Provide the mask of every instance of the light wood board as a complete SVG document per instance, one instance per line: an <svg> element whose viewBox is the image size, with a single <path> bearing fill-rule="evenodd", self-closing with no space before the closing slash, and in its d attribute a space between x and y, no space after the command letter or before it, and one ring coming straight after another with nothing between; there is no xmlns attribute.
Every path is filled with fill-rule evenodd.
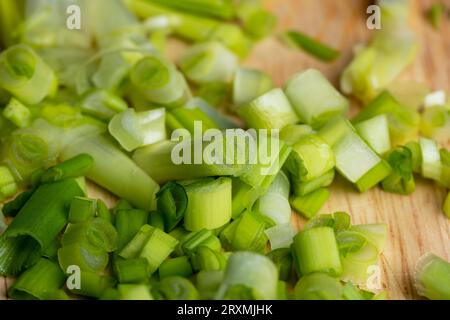
<svg viewBox="0 0 450 320"><path fill-rule="evenodd" d="M412 196L406 197L386 193L377 188L361 195L348 183L339 177L331 188L331 198L322 210L323 213L345 211L351 214L353 223L387 223L389 227L387 246L380 259L382 274L382 286L388 290L390 299L418 299L412 281L415 264L419 257L426 252L431 251L450 261L450 220L446 218L442 212L442 203L447 191L428 181L418 179L416 191ZM305 32L342 51L341 57L331 64L323 63L304 53L285 47L274 37L265 40L258 45L244 65L264 70L270 74L277 85L282 86L292 74L311 67L321 70L333 83L337 85L340 74L352 57L352 49L355 44L365 41L370 37L370 32L366 27L366 9L371 1L359 0L268 0L265 5L279 17L278 31L289 29L297 29ZM443 89L450 92L450 22L447 18L439 32L432 29L424 17L425 10L436 1L426 0L413 0L412 24L421 43L421 48L417 61L400 77L427 83L433 89ZM111 204L114 198L98 188L90 185L90 195L106 197ZM9 280L0 278L0 299L4 296ZM293 220L296 227L301 228L305 221L295 214ZM352 101L352 113L357 112L358 106ZM450 1L445 2L450 6Z"/></svg>

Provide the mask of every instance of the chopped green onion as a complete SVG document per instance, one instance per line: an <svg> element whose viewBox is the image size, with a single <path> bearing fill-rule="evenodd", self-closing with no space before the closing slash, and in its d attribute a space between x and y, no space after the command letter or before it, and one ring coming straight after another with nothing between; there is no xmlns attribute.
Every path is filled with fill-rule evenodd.
<svg viewBox="0 0 450 320"><path fill-rule="evenodd" d="M432 106L425 109L421 116L420 133L426 137L431 138L435 140L439 143L445 144L449 141L450 131L450 110L445 106Z"/></svg>
<svg viewBox="0 0 450 320"><path fill-rule="evenodd" d="M186 256L181 256L164 261L159 268L159 275L160 279L168 277L176 276L185 277L190 277L193 273L192 267L188 257Z"/></svg>
<svg viewBox="0 0 450 320"><path fill-rule="evenodd" d="M176 129L188 129L189 133L194 134L195 130L196 124L200 122L203 130L209 130L207 129L217 128L217 124L200 108L196 106L190 105L185 106L187 107L175 108L170 110L167 114L167 125L171 132Z"/></svg>
<svg viewBox="0 0 450 320"><path fill-rule="evenodd" d="M376 247L379 252L380 252L384 249L386 241L388 229L386 224L363 224L359 225L355 225L351 226L350 230L358 233L362 235L365 239Z"/></svg>
<svg viewBox="0 0 450 320"><path fill-rule="evenodd" d="M283 128L280 132L280 139L284 141L289 145L291 146L298 142L301 138L307 135L312 134L314 133L313 129L308 125L304 124L295 124L291 125L288 125Z"/></svg>
<svg viewBox="0 0 450 320"><path fill-rule="evenodd" d="M15 275L24 269L35 264L40 255L54 240L67 223L67 217L66 206L73 197L83 195L82 191L75 180L69 179L62 181L40 186L21 209L9 227L0 239L0 274L5 275Z"/></svg>
<svg viewBox="0 0 450 320"><path fill-rule="evenodd" d="M31 197L36 189L31 189L21 193L8 203L5 203L2 209L5 216L8 217L15 217L26 203Z"/></svg>
<svg viewBox="0 0 450 320"><path fill-rule="evenodd" d="M7 119L14 123L17 127L22 128L29 126L31 122L31 111L23 104L15 98L11 98L8 104L3 111L3 116Z"/></svg>
<svg viewBox="0 0 450 320"><path fill-rule="evenodd" d="M283 34L282 39L284 42L294 48L298 48L303 50L309 53L319 59L327 62L332 61L336 59L340 56L340 52L338 50L334 49L303 33L298 31L288 31Z"/></svg>
<svg viewBox="0 0 450 320"><path fill-rule="evenodd" d="M382 114L356 124L355 128L359 134L368 144L371 148L375 150L378 154L382 155L391 149L391 145L389 133L388 120L386 115Z"/></svg>
<svg viewBox="0 0 450 320"><path fill-rule="evenodd" d="M117 288L119 292L119 296L121 300L153 300L153 297L147 284L119 284Z"/></svg>
<svg viewBox="0 0 450 320"><path fill-rule="evenodd" d="M232 212L231 178L222 177L215 180L207 179L201 180L185 186L186 193L188 198L186 211L184 219L184 225L187 230L193 231L197 231L205 228L211 230L221 227L230 221Z"/></svg>
<svg viewBox="0 0 450 320"><path fill-rule="evenodd" d="M443 210L445 214L449 219L450 217L450 192L449 192L445 199L443 207Z"/></svg>
<svg viewBox="0 0 450 320"><path fill-rule="evenodd" d="M102 120L110 120L116 113L124 111L128 108L127 103L122 99L118 96L110 92L103 90L95 90L85 96L80 105L83 113L96 117Z"/></svg>
<svg viewBox="0 0 450 320"><path fill-rule="evenodd" d="M149 269L148 267L149 274L153 274L158 269L161 264L170 254L175 248L178 242L177 240L157 228L152 227L149 225L144 225L137 234L125 247L120 253L121 256L127 259L131 258L140 257L146 258L149 264Z"/></svg>
<svg viewBox="0 0 450 320"><path fill-rule="evenodd" d="M271 90L273 87L272 79L265 73L261 71L252 69L242 68L238 68L234 76L233 85L233 102L234 106L238 107L249 103L255 99Z"/></svg>
<svg viewBox="0 0 450 320"><path fill-rule="evenodd" d="M23 19L23 14L21 4L20 2L13 0L5 0L0 5L0 47L4 49L16 43L18 35L17 32L17 28L21 23Z"/></svg>
<svg viewBox="0 0 450 320"><path fill-rule="evenodd" d="M222 82L209 82L199 86L196 92L196 96L208 103L214 106L223 106L226 101L228 97L230 87L228 83Z"/></svg>
<svg viewBox="0 0 450 320"><path fill-rule="evenodd" d="M104 250L100 248L94 246L87 242L81 243L82 242L68 245L64 245L58 249L58 259L60 267L64 270L67 270L70 266L75 265L79 267L82 271L86 271L90 272L97 273L104 270L108 264L109 260L108 253Z"/></svg>
<svg viewBox="0 0 450 320"><path fill-rule="evenodd" d="M116 257L113 266L113 268L119 282L122 283L141 283L145 282L148 278L149 273L148 268L148 262L145 258L123 259Z"/></svg>
<svg viewBox="0 0 450 320"><path fill-rule="evenodd" d="M264 9L262 7L258 2L246 1L241 1L239 6L236 9L236 13L240 20L243 25L244 30L253 38L251 39L259 40L267 36L272 32L276 25L277 19L275 15Z"/></svg>
<svg viewBox="0 0 450 320"><path fill-rule="evenodd" d="M356 284L365 284L370 275L369 271L370 266L377 265L378 256L379 252L376 246L370 242L366 242L359 248L355 248L355 251L351 251L347 252L345 256L341 256L341 260L343 271L341 276L341 280L346 281L350 281Z"/></svg>
<svg viewBox="0 0 450 320"><path fill-rule="evenodd" d="M187 209L188 202L188 198L185 190L183 186L175 182L169 182L164 185L156 195L157 199L157 207L163 218L164 222L165 231L169 232L173 230L179 223L183 218Z"/></svg>
<svg viewBox="0 0 450 320"><path fill-rule="evenodd" d="M211 230L203 229L196 232L192 232L186 235L181 241L180 246L183 254L187 255L191 257L195 254L197 249L201 246L205 246L215 251L221 251L221 244L219 239L215 236Z"/></svg>
<svg viewBox="0 0 450 320"><path fill-rule="evenodd" d="M317 272L322 272L330 274L332 276L339 276L342 272L342 267L339 255L339 252L333 228L327 227L317 227L299 232L294 238L293 252L299 274L305 275Z"/></svg>
<svg viewBox="0 0 450 320"><path fill-rule="evenodd" d="M192 258L192 264L195 270L199 271L204 270L208 271L224 269L226 264L226 259L224 255L220 252L218 252L206 246L201 246L197 248L196 252Z"/></svg>
<svg viewBox="0 0 450 320"><path fill-rule="evenodd" d="M83 197L74 197L71 202L68 220L70 223L74 223L83 222L87 221L94 217L97 209L97 201L95 200Z"/></svg>
<svg viewBox="0 0 450 320"><path fill-rule="evenodd" d="M139 208L150 209L154 206L156 193L160 187L129 158L125 154L121 152L111 140L104 136L100 135L90 135L82 138L72 143L62 150L61 156L62 160L66 160L83 153L90 155L94 160L94 166L85 176L117 195L126 199Z"/></svg>
<svg viewBox="0 0 450 320"><path fill-rule="evenodd" d="M292 271L292 264L293 260L290 248L280 248L272 251L267 254L267 257L270 258L277 268L280 280L286 281L290 278Z"/></svg>
<svg viewBox="0 0 450 320"><path fill-rule="evenodd" d="M428 139L424 138L420 138L419 143L421 148L422 160L421 172L424 178L428 178L439 181L441 177L441 166L440 153L437 145L435 141Z"/></svg>
<svg viewBox="0 0 450 320"><path fill-rule="evenodd" d="M0 201L4 200L4 199L14 195L18 190L18 186L14 177L10 170L6 167L4 166L0 166Z"/></svg>
<svg viewBox="0 0 450 320"><path fill-rule="evenodd" d="M334 168L335 164L335 156L330 146L320 136L311 134L303 137L296 143L292 147L293 150L290 155L285 164L285 168L297 179L303 182L306 182L314 180L322 176Z"/></svg>
<svg viewBox="0 0 450 320"><path fill-rule="evenodd" d="M18 300L30 300L38 299L42 300L49 299L54 299L57 292L63 285L65 280L65 275L56 263L50 260L43 258L41 258L35 265L20 275L8 292L9 297Z"/></svg>
<svg viewBox="0 0 450 320"><path fill-rule="evenodd" d="M342 300L342 286L338 280L324 273L314 273L312 274L306 275L300 278L295 287L295 299L300 300Z"/></svg>
<svg viewBox="0 0 450 320"><path fill-rule="evenodd" d="M29 105L36 104L42 101L45 97L53 94L57 87L57 81L54 73L36 53L33 49L28 46L21 44L9 48L0 55L0 86L9 92L22 102Z"/></svg>
<svg viewBox="0 0 450 320"><path fill-rule="evenodd" d="M195 300L199 299L199 295L197 290L195 287L188 279L177 276L163 278L153 290L157 292L157 295L161 296L161 298L169 300Z"/></svg>
<svg viewBox="0 0 450 320"><path fill-rule="evenodd" d="M371 169L356 182L357 187L360 192L364 192L370 189L376 185L384 179L391 173L391 168L387 161L382 160L375 166Z"/></svg>
<svg viewBox="0 0 450 320"><path fill-rule="evenodd" d="M115 217L115 227L118 233L118 250L123 249L125 245L131 241L141 228L143 226L147 223L148 217L148 212L143 210L133 209L122 209L116 211Z"/></svg>
<svg viewBox="0 0 450 320"><path fill-rule="evenodd" d="M90 272L84 271L80 271L80 289L75 288L70 290L72 292L79 295L96 298L100 298L106 289L114 287L115 281L111 276L106 276L100 275Z"/></svg>
<svg viewBox="0 0 450 320"><path fill-rule="evenodd" d="M412 154L409 148L403 147L397 147L388 154L388 161L392 169L391 174L382 181L382 186L383 190L390 192L407 195L412 193L415 189L415 185L413 173L413 163Z"/></svg>
<svg viewBox="0 0 450 320"><path fill-rule="evenodd" d="M415 141L409 141L404 147L408 148L412 155L412 158L413 172L417 173L421 173L422 159L422 155L421 148L419 143Z"/></svg>
<svg viewBox="0 0 450 320"><path fill-rule="evenodd" d="M145 0L148 2L163 6L177 10L181 12L188 12L197 15L204 15L228 20L234 18L234 9L230 0L186 0L182 1L174 0Z"/></svg>
<svg viewBox="0 0 450 320"><path fill-rule="evenodd" d="M276 268L270 259L260 254L248 252L235 252L229 257L227 266L225 271L225 275L221 285L215 296L216 299L222 299L228 295L228 291L231 291L238 286L244 289L248 290L250 297L257 300L265 300L276 299L277 295L277 289L278 273Z"/></svg>
<svg viewBox="0 0 450 320"><path fill-rule="evenodd" d="M166 139L165 116L165 109L163 108L153 110L135 113L134 109L128 109L121 113L114 116L109 123L109 131L114 138L119 142L124 149L130 152L140 147L164 140Z"/></svg>
<svg viewBox="0 0 450 320"><path fill-rule="evenodd" d="M97 208L96 212L96 216L112 224L114 224L115 217L113 216L111 212L106 205L101 199L97 199L96 202L96 208Z"/></svg>
<svg viewBox="0 0 450 320"><path fill-rule="evenodd" d="M294 75L288 82L285 89L286 94L292 105L302 121L310 125L316 129L321 127L331 118L338 115L346 115L348 108L348 102L330 83L321 72L315 69L309 69L301 73Z"/></svg>
<svg viewBox="0 0 450 320"><path fill-rule="evenodd" d="M76 178L81 177L86 175L92 167L94 163L94 159L90 155L86 154L81 154L67 160L48 169L43 173L40 179L41 182L45 183L58 181L70 178Z"/></svg>
<svg viewBox="0 0 450 320"><path fill-rule="evenodd" d="M269 240L272 250L280 248L289 248L293 241L293 237L295 236L295 232L292 225L289 223L284 224L280 224L265 230L265 234L266 234Z"/></svg>
<svg viewBox="0 0 450 320"><path fill-rule="evenodd" d="M249 103L238 108L237 111L240 116L246 123L248 127L256 129L282 129L285 125L294 124L298 122L298 118L287 98L283 91L279 88L275 88L258 97Z"/></svg>
<svg viewBox="0 0 450 320"><path fill-rule="evenodd" d="M173 64L163 59L156 56L147 56L136 63L132 69L130 76L132 84L151 102L172 106L178 106L184 104L190 97L189 89L183 76L178 72Z"/></svg>
<svg viewBox="0 0 450 320"><path fill-rule="evenodd" d="M221 82L230 82L237 67L237 57L219 42L208 42L195 45L188 49L181 58L179 63L181 68L186 75L188 79L196 83Z"/></svg>
<svg viewBox="0 0 450 320"><path fill-rule="evenodd" d="M320 188L328 187L334 180L335 175L335 171L336 170L332 169L319 177L310 181L304 182L300 181L297 177L291 175L291 183L293 186L294 194L297 196L305 196L315 191Z"/></svg>
<svg viewBox="0 0 450 320"><path fill-rule="evenodd" d="M441 20L445 13L447 8L445 4L443 3L434 3L427 11L427 18L433 27L437 30L440 28L441 24Z"/></svg>
<svg viewBox="0 0 450 320"><path fill-rule="evenodd" d="M315 216L317 213L323 206L329 198L330 193L327 189L323 188L319 188L314 191L303 196L292 196L290 199L290 204L296 211L300 213L305 217L309 219Z"/></svg>
<svg viewBox="0 0 450 320"><path fill-rule="evenodd" d="M213 271L200 271L196 276L196 285L198 289L200 295L202 299L213 299L217 291L220 286L224 276L224 270L215 270Z"/></svg>
<svg viewBox="0 0 450 320"><path fill-rule="evenodd" d="M416 266L416 271L414 277L416 289L418 294L432 300L450 300L450 263L430 252L422 256L419 260Z"/></svg>
<svg viewBox="0 0 450 320"><path fill-rule="evenodd" d="M239 126L236 121L232 118L225 115L212 106L207 102L200 98L192 98L186 105L186 109L193 109L198 108L211 120L218 126L218 128L223 130L226 129L238 128Z"/></svg>

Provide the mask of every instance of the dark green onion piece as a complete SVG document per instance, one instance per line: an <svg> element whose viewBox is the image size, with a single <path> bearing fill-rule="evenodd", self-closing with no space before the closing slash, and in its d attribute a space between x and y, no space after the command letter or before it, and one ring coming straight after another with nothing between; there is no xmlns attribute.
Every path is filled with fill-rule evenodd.
<svg viewBox="0 0 450 320"><path fill-rule="evenodd" d="M341 300L342 292L342 286L338 280L324 273L313 273L300 278L295 287L295 298L299 300Z"/></svg>
<svg viewBox="0 0 450 320"><path fill-rule="evenodd" d="M160 279L168 277L177 276L186 278L192 276L193 272L189 258L186 256L181 256L164 261L159 268L159 275Z"/></svg>
<svg viewBox="0 0 450 320"><path fill-rule="evenodd" d="M120 250L135 236L142 226L146 224L148 219L148 212L143 210L135 209L124 209L122 210L118 210L116 214L115 225L116 229L118 233L118 250Z"/></svg>
<svg viewBox="0 0 450 320"><path fill-rule="evenodd" d="M154 227L158 228L162 230L165 230L164 223L164 218L160 211L153 211L149 213L148 220L148 224Z"/></svg>
<svg viewBox="0 0 450 320"><path fill-rule="evenodd" d="M80 271L80 287L78 290L77 288L69 290L73 293L84 296L95 298L100 298L106 289L114 287L116 281L110 276L105 276L90 272L86 271Z"/></svg>
<svg viewBox="0 0 450 320"><path fill-rule="evenodd" d="M72 179L69 179L54 183L42 185L36 190L19 212L14 220L5 232L0 239L0 274L5 275L15 275L24 269L29 267L36 263L40 255L45 248L51 244L67 223L67 214L66 207L74 196L82 196L83 192L76 181Z"/></svg>
<svg viewBox="0 0 450 320"><path fill-rule="evenodd" d="M115 274L117 278L120 283L143 283L147 281L149 273L148 268L148 263L145 258L123 259L119 257L115 257L113 268Z"/></svg>
<svg viewBox="0 0 450 320"><path fill-rule="evenodd" d="M218 270L224 269L226 264L226 259L224 255L220 252L213 250L206 246L200 246L196 251L196 252L192 258L192 264L195 270L199 271L203 270L207 271Z"/></svg>
<svg viewBox="0 0 450 320"><path fill-rule="evenodd" d="M292 271L292 264L293 260L291 252L292 251L288 248L279 248L268 253L267 255L272 261L278 269L279 277L280 280L286 281L290 278Z"/></svg>
<svg viewBox="0 0 450 320"><path fill-rule="evenodd" d="M392 169L391 174L382 181L382 186L383 190L394 193L402 194L407 195L412 193L415 189L415 185L413 173L413 163L412 152L406 147L397 147L389 153L387 159Z"/></svg>
<svg viewBox="0 0 450 320"><path fill-rule="evenodd" d="M44 183L57 181L66 179L71 178L75 178L85 176L89 171L92 167L94 163L94 159L89 155L85 154L81 154L50 168L42 175L41 180Z"/></svg>
<svg viewBox="0 0 450 320"><path fill-rule="evenodd" d="M199 292L202 299L213 299L215 294L217 291L223 279L224 275L224 270L217 270L215 271L201 271L196 274L196 286Z"/></svg>
<svg viewBox="0 0 450 320"><path fill-rule="evenodd" d="M450 263L432 253L428 253L421 257L416 266L416 272L414 277L416 289L419 295L424 296L432 300L450 300Z"/></svg>
<svg viewBox="0 0 450 320"><path fill-rule="evenodd" d="M169 182L164 185L156 195L157 199L157 205L158 211L162 214L164 219L165 231L168 232L172 231L179 223L183 218L187 208L188 200L186 192L183 186L175 182Z"/></svg>
<svg viewBox="0 0 450 320"><path fill-rule="evenodd" d="M15 217L26 203L31 197L36 189L31 189L21 193L13 200L5 204L2 210L5 217Z"/></svg>
<svg viewBox="0 0 450 320"><path fill-rule="evenodd" d="M97 213L96 211L96 216L105 220L112 224L114 224L114 217L106 205L105 202L100 199L97 199L96 203Z"/></svg>
<svg viewBox="0 0 450 320"><path fill-rule="evenodd" d="M318 41L303 33L296 31L288 31L283 34L282 38L285 42L291 46L301 49L320 59L321 60L329 62L335 60L340 56L340 52Z"/></svg>
<svg viewBox="0 0 450 320"><path fill-rule="evenodd" d="M97 206L97 201L95 200L83 197L75 197L71 202L68 220L72 223L84 222L89 220L94 217L96 212Z"/></svg>
<svg viewBox="0 0 450 320"><path fill-rule="evenodd" d="M176 276L171 277L167 277L162 279L158 285L154 289L163 299L172 300L195 300L199 299L199 295L197 290L195 287L188 279Z"/></svg>

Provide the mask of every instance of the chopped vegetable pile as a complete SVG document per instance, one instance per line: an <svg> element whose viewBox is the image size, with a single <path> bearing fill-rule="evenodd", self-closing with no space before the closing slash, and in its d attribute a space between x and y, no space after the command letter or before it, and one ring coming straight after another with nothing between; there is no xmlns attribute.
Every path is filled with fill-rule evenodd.
<svg viewBox="0 0 450 320"><path fill-rule="evenodd" d="M376 300L389 298L376 278L379 259L387 240L388 226L382 223L354 225L348 213L318 214L330 196L329 188L338 174L363 193L379 185L384 191L404 195L413 194L417 175L450 190L450 151L442 147L450 140L450 104L444 91L412 90L395 87L395 79L414 59L418 44L408 24L408 1L378 0L385 28L376 31L369 45L360 49L341 75L341 94L319 70L308 69L292 75L282 88L275 86L270 76L262 71L240 67L240 62L249 54L254 43L272 34L277 20L258 0L28 0L1 0L0 5L0 197L0 275L17 278L7 293L12 299L69 299L81 297L112 300L275 299ZM430 299L450 299L450 263L429 252L417 264L415 282L417 293ZM283 31L280 38L292 47L299 48L325 62L338 59L341 53L297 30ZM102 187L120 199L109 209L110 201L92 198L87 180ZM173 38L183 39L188 45L174 62L166 54L166 44ZM343 93L355 96L366 106L352 119L347 118L349 103ZM70 28L66 20L69 4L80 9L82 28ZM291 223L293 210L308 220L299 232ZM450 192L442 208L450 219ZM435 23L441 9L433 8L429 14ZM226 155L211 151L226 147ZM207 136L198 137L199 128Z"/></svg>

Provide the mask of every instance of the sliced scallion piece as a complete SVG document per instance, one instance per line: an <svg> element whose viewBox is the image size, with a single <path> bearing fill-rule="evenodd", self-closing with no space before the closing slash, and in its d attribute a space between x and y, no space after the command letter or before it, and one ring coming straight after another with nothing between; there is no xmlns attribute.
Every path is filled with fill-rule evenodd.
<svg viewBox="0 0 450 320"><path fill-rule="evenodd" d="M272 79L268 75L263 72L258 70L242 68L238 68L234 76L233 85L233 104L237 107L249 103L260 96L271 90L273 86Z"/></svg>
<svg viewBox="0 0 450 320"><path fill-rule="evenodd" d="M157 199L157 207L162 216L164 220L164 229L168 232L172 231L178 224L183 218L187 209L188 199L186 192L183 186L175 182L167 182L156 195Z"/></svg>
<svg viewBox="0 0 450 320"><path fill-rule="evenodd" d="M417 263L416 267L416 271L414 276L416 289L419 295L424 296L432 300L450 300L450 265L448 262L434 254L429 252L422 256Z"/></svg>
<svg viewBox="0 0 450 320"><path fill-rule="evenodd" d="M4 200L4 199L14 195L18 190L18 186L14 177L11 171L5 166L0 166L0 201Z"/></svg>
<svg viewBox="0 0 450 320"><path fill-rule="evenodd" d="M11 98L11 99L3 111L3 116L7 119L14 123L17 127L22 128L29 126L31 122L31 111L23 104L15 98Z"/></svg>
<svg viewBox="0 0 450 320"><path fill-rule="evenodd" d="M121 112L126 110L128 106L126 102L118 96L108 91L102 90L96 90L86 95L81 102L81 108L83 113L96 117L102 120L110 120L116 113Z"/></svg>
<svg viewBox="0 0 450 320"><path fill-rule="evenodd" d="M186 278L181 277L177 276L163 278L152 290L155 295L163 299L170 300L195 300L199 299L199 295L197 290L193 284Z"/></svg>
<svg viewBox="0 0 450 320"><path fill-rule="evenodd" d="M327 189L323 188L319 188L314 191L303 196L292 196L290 199L290 203L293 208L294 209L305 217L309 219L315 216L317 213L323 206L329 198L330 193Z"/></svg>
<svg viewBox="0 0 450 320"><path fill-rule="evenodd" d="M320 42L301 32L297 31L288 31L283 34L282 38L284 42L293 47L301 49L320 59L324 61L332 61L336 59L340 56L340 52Z"/></svg>
<svg viewBox="0 0 450 320"><path fill-rule="evenodd" d="M310 181L305 182L301 181L296 177L291 175L291 183L293 187L294 193L297 196L304 196L315 191L320 188L328 187L334 181L335 175L335 171L336 170L332 169L319 177Z"/></svg>
<svg viewBox="0 0 450 320"><path fill-rule="evenodd" d="M291 146L298 142L301 138L307 135L312 134L314 133L313 129L308 125L304 124L296 124L292 125L288 125L283 128L280 132L280 139L284 141L289 145Z"/></svg>
<svg viewBox="0 0 450 320"><path fill-rule="evenodd" d="M69 215L68 219L70 223L75 223L88 221L95 216L97 204L97 201L95 200L83 197L76 197L71 200Z"/></svg>
<svg viewBox="0 0 450 320"><path fill-rule="evenodd" d="M149 273L148 268L148 262L145 258L123 259L119 257L115 257L113 268L119 282L122 283L144 283L148 278Z"/></svg>
<svg viewBox="0 0 450 320"><path fill-rule="evenodd" d="M264 9L259 1L240 1L236 9L236 13L243 25L245 32L250 35L252 39L259 40L267 36L272 32L275 27L277 22L277 18L270 12Z"/></svg>
<svg viewBox="0 0 450 320"><path fill-rule="evenodd" d="M435 140L439 143L445 144L449 141L450 131L450 109L445 106L432 106L425 109L421 116L420 133L426 137L431 138Z"/></svg>
<svg viewBox="0 0 450 320"><path fill-rule="evenodd" d="M334 278L329 275L325 273L311 273L313 274L306 275L300 278L295 287L295 299L302 300L342 300L342 286L338 279Z"/></svg>
<svg viewBox="0 0 450 320"><path fill-rule="evenodd" d="M309 69L301 73L294 75L288 82L285 88L286 94L294 109L302 121L310 125L316 129L321 127L331 118L338 115L346 115L348 108L348 102L329 82L320 71L313 69Z"/></svg>
<svg viewBox="0 0 450 320"><path fill-rule="evenodd" d="M289 248L293 241L293 237L295 236L295 232L292 225L289 223L284 224L280 224L270 228L266 229L265 232L269 240L272 250L280 248Z"/></svg>
<svg viewBox="0 0 450 320"><path fill-rule="evenodd" d="M286 281L290 278L292 271L292 266L293 260L290 248L280 248L270 251L267 255L267 257L270 258L277 268L278 270L280 280Z"/></svg>
<svg viewBox="0 0 450 320"><path fill-rule="evenodd" d="M408 148L404 147L398 147L390 151L388 155L388 161L392 169L391 174L382 181L382 186L383 190L390 192L407 195L412 193L415 189L415 185L413 173L413 164L412 153Z"/></svg>
<svg viewBox="0 0 450 320"><path fill-rule="evenodd" d="M192 258L192 264L195 270L199 271L204 270L208 271L224 269L226 264L226 259L224 255L220 252L213 250L206 246L200 246L196 251L195 255Z"/></svg>
<svg viewBox="0 0 450 320"><path fill-rule="evenodd" d="M148 285L144 284L119 284L117 288L119 293L119 296L120 300L153 300L153 297L150 291L150 289Z"/></svg>
<svg viewBox="0 0 450 320"><path fill-rule="evenodd" d="M445 214L449 219L450 217L450 192L449 192L445 199L443 207L443 210Z"/></svg>
<svg viewBox="0 0 450 320"><path fill-rule="evenodd" d="M382 114L356 124L355 128L359 134L369 145L373 149L379 154L381 155L385 153L391 149L391 145L389 133L388 120L386 115Z"/></svg>
<svg viewBox="0 0 450 320"><path fill-rule="evenodd" d="M420 138L419 142L421 149L422 159L422 163L421 172L424 178L428 178L439 181L441 177L441 166L440 153L437 145L435 141L428 139L424 138Z"/></svg>
<svg viewBox="0 0 450 320"><path fill-rule="evenodd" d="M193 273L192 267L188 257L186 256L181 256L164 261L159 268L159 275L160 279L168 277L176 276L185 277L190 277Z"/></svg>
<svg viewBox="0 0 450 320"><path fill-rule="evenodd" d="M84 176L87 174L94 164L94 159L90 155L86 154L81 154L76 156L54 166L46 170L41 176L40 181L43 183L53 182L71 178L76 178Z"/></svg>
<svg viewBox="0 0 450 320"><path fill-rule="evenodd" d="M133 209L122 209L116 211L115 218L115 227L118 233L118 250L120 250L137 234L141 227L147 223L148 217L148 212L143 210Z"/></svg>

